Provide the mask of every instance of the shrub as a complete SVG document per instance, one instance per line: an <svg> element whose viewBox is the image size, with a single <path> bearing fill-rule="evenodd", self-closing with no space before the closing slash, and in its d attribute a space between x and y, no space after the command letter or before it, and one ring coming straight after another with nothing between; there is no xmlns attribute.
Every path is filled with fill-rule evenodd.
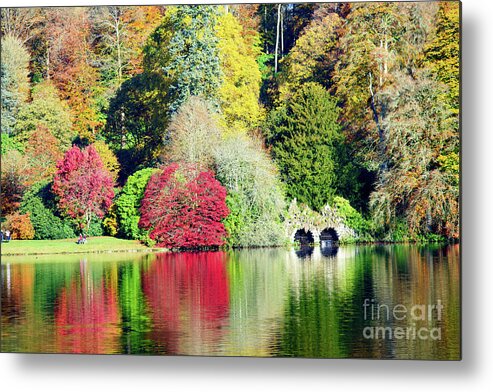
<svg viewBox="0 0 493 392"><path fill-rule="evenodd" d="M89 227L85 230L85 234L90 237L101 236L104 234L104 230L102 222L102 219L98 217L94 217L91 221Z"/></svg>
<svg viewBox="0 0 493 392"><path fill-rule="evenodd" d="M150 238L156 241L157 245L161 247L180 248L214 247L223 245L227 234L222 221L228 214L228 209L226 205L226 190L215 178L212 172L202 172L191 166L180 167L176 163L168 166L163 170L153 175L148 182L142 203L139 226L144 229L150 230Z"/></svg>
<svg viewBox="0 0 493 392"><path fill-rule="evenodd" d="M18 240L28 240L33 239L35 235L35 231L31 222L29 213L25 214L20 214L17 212L13 214L6 217L6 220L4 225L6 229L11 231L11 239Z"/></svg>
<svg viewBox="0 0 493 392"><path fill-rule="evenodd" d="M114 203L110 208L107 215L106 216L103 220L102 222L102 226L104 234L111 236L116 236L118 232L118 218L116 212L116 206Z"/></svg>
<svg viewBox="0 0 493 392"><path fill-rule="evenodd" d="M114 181L116 182L120 171L120 165L116 156L109 147L103 140L98 140L93 143L94 147L101 159L103 165L110 174Z"/></svg>
<svg viewBox="0 0 493 392"><path fill-rule="evenodd" d="M136 172L128 178L126 183L115 202L115 211L118 222L118 232L123 238L145 240L147 236L147 230L139 228L140 212L140 208L145 189L150 177L156 172L156 169L146 168Z"/></svg>
<svg viewBox="0 0 493 392"><path fill-rule="evenodd" d="M37 184L30 189L23 197L20 208L21 213L29 214L35 233L33 238L37 240L46 239L58 239L71 238L75 237L75 233L70 223L55 215L55 208L54 197L51 191L51 186L48 184Z"/></svg>
<svg viewBox="0 0 493 392"><path fill-rule="evenodd" d="M333 204L337 211L339 215L344 221L347 226L355 231L357 235L357 239L360 241L373 241L373 226L372 222L366 219L355 209L350 205L349 201L339 196L335 196Z"/></svg>

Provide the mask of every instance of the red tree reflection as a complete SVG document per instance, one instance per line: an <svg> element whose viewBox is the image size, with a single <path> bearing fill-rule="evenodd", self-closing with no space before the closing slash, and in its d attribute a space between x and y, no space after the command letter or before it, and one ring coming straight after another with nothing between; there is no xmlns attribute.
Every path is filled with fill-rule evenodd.
<svg viewBox="0 0 493 392"><path fill-rule="evenodd" d="M226 266L226 255L222 252L163 254L158 256L156 260L144 274L143 279L143 289L151 309L151 315L154 326L151 338L158 346L156 350L169 354L192 353L191 351L210 346L215 347L223 334L221 330L229 314L229 295ZM187 342L193 345L194 341L203 343L192 347L183 347Z"/></svg>
<svg viewBox="0 0 493 392"><path fill-rule="evenodd" d="M118 352L119 346L120 330L119 326L120 318L117 293L117 271L116 267L108 270L109 274L104 275L97 279L88 272L85 264L81 262L81 276L72 280L69 285L63 288L58 298L55 313L55 323L57 327L57 352L66 353L91 353L98 354Z"/></svg>

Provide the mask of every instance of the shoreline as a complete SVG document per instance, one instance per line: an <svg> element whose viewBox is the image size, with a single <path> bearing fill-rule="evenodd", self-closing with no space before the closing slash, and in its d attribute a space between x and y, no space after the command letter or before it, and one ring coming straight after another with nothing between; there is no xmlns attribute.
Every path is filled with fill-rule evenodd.
<svg viewBox="0 0 493 392"><path fill-rule="evenodd" d="M180 250L154 247L150 248L140 243L135 247L116 249L95 249L90 247L84 248L88 245L79 245L74 242L65 240L61 240L61 244L71 244L82 248L72 250L32 251L4 252L6 244L2 242L1 249L1 257L20 257L43 256L75 255L80 254L127 254L134 253L149 254L193 252L204 252L212 250L209 249ZM336 247L355 246L379 246L402 245L412 245L416 246L431 245L453 245L461 242L392 242L376 241L374 242L346 243L339 243ZM286 246L251 247L231 248L226 247L215 249L221 251L270 248L279 248L292 249L296 250L298 247L294 244ZM48 241L51 243L60 243L56 240L31 240L34 241ZM128 240L116 239L118 241L123 241L135 243L135 241ZM315 247L320 246L319 244L313 244L308 247ZM13 240L18 244L24 240ZM113 237L98 237L101 238L115 238Z"/></svg>
<svg viewBox="0 0 493 392"><path fill-rule="evenodd" d="M165 253L170 251L165 248L149 248L148 250L142 249L128 249L106 250L86 250L82 251L62 252L58 252L24 253L1 253L2 257L6 256L10 257L33 256L39 256L62 255L66 255L89 254L103 254L126 253Z"/></svg>
<svg viewBox="0 0 493 392"><path fill-rule="evenodd" d="M135 240L129 240L106 236L100 236L96 237L91 237L86 244L77 244L77 238L54 240L13 240L9 242L5 242L1 244L1 257L21 257L36 256L59 255L93 254L144 253L159 253L169 251L168 249L156 247L148 247Z"/></svg>

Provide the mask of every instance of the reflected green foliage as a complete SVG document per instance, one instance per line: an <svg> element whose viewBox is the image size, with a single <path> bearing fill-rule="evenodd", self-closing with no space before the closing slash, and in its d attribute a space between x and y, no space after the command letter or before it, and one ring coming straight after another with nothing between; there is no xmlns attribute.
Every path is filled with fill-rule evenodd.
<svg viewBox="0 0 493 392"><path fill-rule="evenodd" d="M152 353L152 341L146 339L146 335L152 328L151 322L148 313L148 309L144 295L142 291L142 285L141 276L144 259L142 262L123 265L119 273L120 308L122 320L122 329L125 334L125 338L122 338L122 345L123 353L128 354L141 353Z"/></svg>

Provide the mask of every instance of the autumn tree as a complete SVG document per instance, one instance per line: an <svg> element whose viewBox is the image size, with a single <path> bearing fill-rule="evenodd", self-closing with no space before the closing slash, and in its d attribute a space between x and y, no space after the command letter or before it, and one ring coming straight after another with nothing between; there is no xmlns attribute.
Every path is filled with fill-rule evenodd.
<svg viewBox="0 0 493 392"><path fill-rule="evenodd" d="M128 63L130 54L126 44L127 36L127 27L124 19L124 15L126 7L118 6L104 6L91 8L91 14L97 41L95 44L98 50L98 54L102 62L101 71L103 79L109 84L121 84L127 72Z"/></svg>
<svg viewBox="0 0 493 392"><path fill-rule="evenodd" d="M7 216L5 221L2 225L2 229L11 231L11 239L16 240L29 240L33 239L35 235L35 231L31 222L29 213L25 214L20 214L19 211Z"/></svg>
<svg viewBox="0 0 493 392"><path fill-rule="evenodd" d="M256 127L259 123L263 116L263 111L259 103L261 76L256 59L260 54L258 47L252 46L243 38L241 26L232 14L227 13L220 16L217 26L218 46L220 64L224 77L219 92L220 104L222 111L224 129L228 132L246 132Z"/></svg>
<svg viewBox="0 0 493 392"><path fill-rule="evenodd" d="M213 153L220 139L220 131L216 122L211 113L211 105L201 97L190 97L180 108L169 125L168 132L170 141L164 148L164 155L165 160L173 162L181 162L195 165L205 168L210 168L213 162Z"/></svg>
<svg viewBox="0 0 493 392"><path fill-rule="evenodd" d="M238 21L242 29L242 33L241 34L246 43L249 48L261 48L260 21L259 8L261 4L231 4L228 8L228 12L232 13Z"/></svg>
<svg viewBox="0 0 493 392"><path fill-rule="evenodd" d="M73 130L82 138L92 141L103 126L103 120L100 109L96 100L96 94L98 90L98 71L93 65L94 54L92 48L90 23L88 8L74 7L67 8L52 8L47 11L47 23L48 27L45 33L47 42L46 55L46 72L47 78L53 81L60 92L61 98L67 101L73 116Z"/></svg>
<svg viewBox="0 0 493 392"><path fill-rule="evenodd" d="M147 38L158 25L162 17L161 7L151 6L130 7L126 6L105 6L91 8L91 16L95 38L94 43L95 51L101 61L101 77L108 87L114 90L124 81L135 74L142 72L142 49Z"/></svg>
<svg viewBox="0 0 493 392"><path fill-rule="evenodd" d="M2 204L1 202L2 217L13 213L18 209L24 193L26 189L26 185L29 177L29 162L26 156L15 148L2 153L1 160L1 185L0 187Z"/></svg>
<svg viewBox="0 0 493 392"><path fill-rule="evenodd" d="M440 2L437 15L436 30L433 40L428 44L425 54L425 62L431 69L436 76L438 80L447 85L448 89L443 97L456 115L459 112L460 100L459 84L460 80L459 76L460 68L460 27L459 20L460 4L457 2Z"/></svg>
<svg viewBox="0 0 493 392"><path fill-rule="evenodd" d="M18 40L23 44L26 44L33 39L40 29L42 24L44 11L42 8L32 7L24 7L8 8L6 7L1 9L1 36L11 36Z"/></svg>
<svg viewBox="0 0 493 392"><path fill-rule="evenodd" d="M228 214L228 209L225 202L226 196L226 190L214 177L213 173L208 171L202 172L193 167L180 166L176 164L172 164L150 178L142 201L140 227L150 231L150 238L156 241L158 246L173 248L217 247L223 245L227 234L222 221Z"/></svg>
<svg viewBox="0 0 493 392"><path fill-rule="evenodd" d="M342 23L341 18L335 13L330 13L320 20L316 19L311 22L305 29L288 55L282 60L283 70L280 76L279 84L280 96L281 101L288 99L298 90L303 83L310 82L316 82L321 84L328 88L331 88L332 74L338 57L337 44L337 29L339 29Z"/></svg>
<svg viewBox="0 0 493 392"><path fill-rule="evenodd" d="M34 87L32 93L32 101L28 104L24 105L18 114L15 127L15 131L20 140L27 141L39 125L50 131L57 139L62 149L66 150L71 144L72 140L75 135L72 129L72 121L69 110L66 104L62 102L58 96L55 86L48 80Z"/></svg>
<svg viewBox="0 0 493 392"><path fill-rule="evenodd" d="M97 140L92 144L101 159L104 167L110 174L114 182L116 182L118 178L120 169L120 164L116 156L106 143L102 140Z"/></svg>
<svg viewBox="0 0 493 392"><path fill-rule="evenodd" d="M402 15L399 11L399 3L372 3L370 4L353 4L346 21L345 32L340 39L341 57L335 67L334 78L336 85L336 95L341 102L342 109L341 116L348 137L360 151L361 160L372 170L379 169L375 165L376 156L382 153L385 146L385 139L380 123L383 109L376 108L374 97L377 93L392 83L392 73L398 67L397 54L400 50L399 46L402 42L403 27L401 23ZM378 148L368 148L367 142Z"/></svg>
<svg viewBox="0 0 493 392"><path fill-rule="evenodd" d="M25 153L29 164L28 175L29 173L29 184L31 185L38 182L45 181L51 181L55 173L58 161L63 157L63 153L60 147L60 141L54 137L47 127L41 124L39 124L34 132L31 133L29 138L26 143Z"/></svg>
<svg viewBox="0 0 493 392"><path fill-rule="evenodd" d="M104 167L96 149L91 145L82 150L76 145L66 152L64 158L58 163L56 172L53 183L53 191L57 198L58 207L62 214L71 218L78 226L81 231L90 227L91 220L96 217L102 218L111 205L114 196L113 185L113 181L110 173Z"/></svg>
<svg viewBox="0 0 493 392"><path fill-rule="evenodd" d="M449 161L443 158L456 150L459 140L459 134L455 131L453 114L439 98L445 88L432 79L428 71L422 69L412 77L405 74L397 75L395 84L379 93L378 100L383 101L388 108L388 114L382 124L386 135L385 159L389 164L390 170L382 174L377 183L376 190L371 197L371 205L374 218L381 227L394 228L399 219L405 220L412 234L429 233L438 233L450 238L457 238L459 233L459 202L458 171L448 167Z"/></svg>

